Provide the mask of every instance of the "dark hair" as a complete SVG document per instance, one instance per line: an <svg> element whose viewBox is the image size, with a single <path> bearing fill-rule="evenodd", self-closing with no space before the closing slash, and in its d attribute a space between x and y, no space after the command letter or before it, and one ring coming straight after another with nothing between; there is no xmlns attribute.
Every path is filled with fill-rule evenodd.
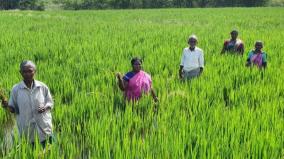
<svg viewBox="0 0 284 159"><path fill-rule="evenodd" d="M255 46L257 44L261 44L263 47L263 42L259 40L258 39L255 43Z"/></svg>
<svg viewBox="0 0 284 159"><path fill-rule="evenodd" d="M235 30L233 30L230 32L231 34L235 32L237 35L238 33L238 31L234 29Z"/></svg>
<svg viewBox="0 0 284 159"><path fill-rule="evenodd" d="M138 61L142 64L142 59L138 57L134 57L133 59L132 57L131 64L132 65L134 65L135 62Z"/></svg>

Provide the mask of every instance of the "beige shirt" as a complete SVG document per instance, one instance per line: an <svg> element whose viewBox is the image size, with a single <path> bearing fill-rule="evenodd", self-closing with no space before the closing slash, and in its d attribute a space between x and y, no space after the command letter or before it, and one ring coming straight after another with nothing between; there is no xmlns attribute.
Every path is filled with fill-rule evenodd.
<svg viewBox="0 0 284 159"><path fill-rule="evenodd" d="M196 47L192 52L188 47L184 49L183 52L180 65L183 66L183 70L186 71L191 71L201 67L204 68L204 57L203 52L200 48Z"/></svg>
<svg viewBox="0 0 284 159"><path fill-rule="evenodd" d="M34 142L35 136L37 132L41 142L47 138L46 137L52 134L52 118L51 114L50 109L42 113L38 113L39 106L43 106L53 108L53 101L49 90L47 86L43 83L39 81L34 80L34 82L31 89L28 88L23 81L17 84L13 87L9 101L9 106L13 107L15 110L18 129L21 136L29 137L30 142Z"/></svg>

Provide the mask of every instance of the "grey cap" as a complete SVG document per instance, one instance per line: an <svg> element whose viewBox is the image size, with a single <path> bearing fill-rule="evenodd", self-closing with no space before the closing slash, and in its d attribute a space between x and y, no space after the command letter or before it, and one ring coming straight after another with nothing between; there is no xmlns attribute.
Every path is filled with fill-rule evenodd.
<svg viewBox="0 0 284 159"><path fill-rule="evenodd" d="M21 62L20 66L20 70L23 70L23 68L28 66L34 68L34 70L36 70L36 66L32 61L28 60L25 60Z"/></svg>

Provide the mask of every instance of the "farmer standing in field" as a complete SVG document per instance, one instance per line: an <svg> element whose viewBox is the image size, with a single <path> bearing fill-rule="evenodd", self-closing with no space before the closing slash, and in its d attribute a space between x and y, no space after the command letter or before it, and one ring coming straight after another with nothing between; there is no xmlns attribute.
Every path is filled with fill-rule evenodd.
<svg viewBox="0 0 284 159"><path fill-rule="evenodd" d="M228 53L243 55L244 51L244 46L243 42L239 39L237 38L238 36L238 31L236 30L232 30L230 34L231 34L231 39L225 40L221 53L222 54L226 53L224 52L230 52Z"/></svg>
<svg viewBox="0 0 284 159"><path fill-rule="evenodd" d="M131 60L132 70L123 76L119 73L116 74L118 81L119 88L124 92L124 96L127 101L137 101L141 98L143 94L146 94L151 93L152 96L155 102L158 102L158 99L152 87L152 83L151 76L142 70L142 60L136 57Z"/></svg>
<svg viewBox="0 0 284 159"><path fill-rule="evenodd" d="M36 133L37 133L41 143L42 147L45 148L47 143L52 144L52 117L50 112L53 107L53 101L48 87L43 83L33 79L36 72L36 68L35 64L31 61L23 61L20 65L20 72L24 80L17 84L13 87L9 101L5 100L2 100L3 109L4 108L11 112L16 114L16 119L19 133L21 138L24 137L34 145Z"/></svg>
<svg viewBox="0 0 284 159"><path fill-rule="evenodd" d="M196 47L198 40L196 36L195 35L191 35L188 39L188 41L189 47L185 48L183 51L183 52L180 65L179 74L180 78L184 80L185 79L191 79L199 76L202 74L204 66L204 59L203 50L197 47Z"/></svg>
<svg viewBox="0 0 284 159"><path fill-rule="evenodd" d="M267 55L263 50L262 52L263 45L262 41L256 41L255 44L255 49L250 51L248 54L248 56L246 66L247 66L249 67L254 65L257 66L259 69L264 68L264 70L267 66Z"/></svg>

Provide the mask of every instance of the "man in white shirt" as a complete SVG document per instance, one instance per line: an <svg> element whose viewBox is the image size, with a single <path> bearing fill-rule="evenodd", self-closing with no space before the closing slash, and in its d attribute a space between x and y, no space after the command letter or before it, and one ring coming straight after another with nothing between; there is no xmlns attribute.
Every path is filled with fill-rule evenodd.
<svg viewBox="0 0 284 159"><path fill-rule="evenodd" d="M38 135L41 143L44 149L48 141L51 145L52 139L52 118L50 110L53 108L53 102L52 97L48 88L45 84L39 81L33 79L36 71L36 65L31 61L23 61L20 66L20 72L24 80L17 84L13 87L9 101L2 100L3 107L11 112L16 114L16 119L19 132L20 136L24 137L34 145L36 133Z"/></svg>
<svg viewBox="0 0 284 159"><path fill-rule="evenodd" d="M204 65L204 59L203 50L197 47L196 48L197 41L197 37L194 35L193 35L189 37L188 41L189 47L188 47L183 50L183 54L181 60L180 68L179 71L179 75L181 79L192 79L192 78L200 76L203 71Z"/></svg>

